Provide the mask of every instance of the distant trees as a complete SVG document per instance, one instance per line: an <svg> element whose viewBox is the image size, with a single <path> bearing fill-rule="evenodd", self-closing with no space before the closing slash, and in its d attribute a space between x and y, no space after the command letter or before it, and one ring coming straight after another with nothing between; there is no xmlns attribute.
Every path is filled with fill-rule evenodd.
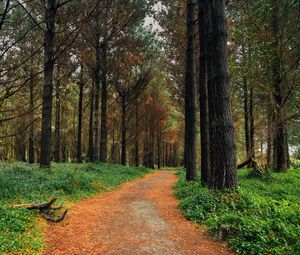
<svg viewBox="0 0 300 255"><path fill-rule="evenodd" d="M148 71L155 60L147 54L158 54L158 48L147 48L153 41L154 37L150 30L143 25L145 17L151 9L141 1L133 1L129 4L111 0L103 1L48 1L43 6L34 1L16 4L12 1L1 2L1 41L1 65L0 114L1 134L0 153L2 159L8 158L28 161L32 164L37 160L42 167L49 167L51 160L58 162L75 161L79 163L84 160L105 162L107 160L132 164L132 147L136 145L136 164L142 163L139 159L143 154L141 143L144 138L144 124L142 120L146 110L140 108L135 119L137 139L133 139L132 124L133 120L132 115L138 101L148 93L146 87L152 79L152 74ZM121 85L126 89L125 119L119 116L118 96ZM115 68L118 64L116 56L121 51L126 53L126 60L119 71ZM128 129L123 139L129 149L124 149L122 154L121 128L122 119ZM143 56L134 66L128 60L134 59L136 54ZM117 71L120 77L118 89L114 86ZM107 151L110 146L114 156L108 158ZM158 139L154 144L161 149L162 141ZM156 165L156 150L153 150L153 158ZM13 122L18 123L13 129L9 128ZM141 62L145 63L146 69L141 69ZM112 135L106 127L113 127ZM130 52L124 51L127 47L134 51ZM13 35L7 31L17 32ZM130 72L132 77L127 79ZM162 118L167 118L164 113ZM15 101L16 107L12 106Z"/></svg>

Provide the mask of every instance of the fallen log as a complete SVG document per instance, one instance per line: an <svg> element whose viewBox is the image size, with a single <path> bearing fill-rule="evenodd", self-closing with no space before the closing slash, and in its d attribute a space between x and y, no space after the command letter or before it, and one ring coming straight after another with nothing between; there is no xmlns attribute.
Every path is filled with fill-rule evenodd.
<svg viewBox="0 0 300 255"><path fill-rule="evenodd" d="M68 211L66 210L59 216L57 217L53 216L52 210L53 211L57 211L61 209L62 209L62 205L56 207L52 207L52 206L57 199L58 198L52 198L49 202L37 203L24 204L20 204L14 205L14 208L25 208L31 210L39 210L41 214L46 220L57 223L58 222L62 221L65 217Z"/></svg>
<svg viewBox="0 0 300 255"><path fill-rule="evenodd" d="M41 209L50 208L53 203L57 200L57 198L53 198L48 202L39 203L35 204L34 203L26 204L18 204L13 206L16 208L22 208L31 209L29 210L34 209Z"/></svg>
<svg viewBox="0 0 300 255"><path fill-rule="evenodd" d="M257 162L251 157L250 158L243 162L238 165L238 169L240 169L244 167L250 165L248 164L252 164L252 165L255 170L258 166Z"/></svg>

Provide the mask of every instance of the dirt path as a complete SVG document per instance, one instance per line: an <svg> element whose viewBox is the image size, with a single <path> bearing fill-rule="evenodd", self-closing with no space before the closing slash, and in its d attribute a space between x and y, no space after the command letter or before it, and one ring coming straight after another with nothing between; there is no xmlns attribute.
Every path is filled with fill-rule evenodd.
<svg viewBox="0 0 300 255"><path fill-rule="evenodd" d="M192 254L203 255L227 255L231 254L222 245L211 240L207 235L205 231L199 229L193 224L183 219L182 215L177 208L177 202L172 193L172 185L176 182L177 178L172 171L158 171L140 180L130 183L124 184L119 190L103 194L90 199L87 199L75 204L70 211L64 222L56 225L49 225L47 229L47 241L49 248L45 254L92 255L92 254L127 255L188 255Z"/></svg>

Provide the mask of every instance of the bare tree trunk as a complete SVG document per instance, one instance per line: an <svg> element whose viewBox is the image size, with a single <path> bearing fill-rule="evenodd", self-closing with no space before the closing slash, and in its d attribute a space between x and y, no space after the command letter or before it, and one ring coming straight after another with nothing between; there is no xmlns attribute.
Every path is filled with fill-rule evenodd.
<svg viewBox="0 0 300 255"><path fill-rule="evenodd" d="M54 53L55 22L56 4L56 0L49 0L45 7L46 13L45 18L46 24L46 28L44 36L45 41L44 44L44 77L43 96L42 117L41 140L41 144L40 167L50 167L51 161L51 133L52 111L52 104L53 82Z"/></svg>
<svg viewBox="0 0 300 255"><path fill-rule="evenodd" d="M78 115L78 121L77 140L77 163L82 163L82 120L83 102L83 92L84 88L83 71L83 66L81 66L80 80L79 83L79 96Z"/></svg>
<svg viewBox="0 0 300 255"><path fill-rule="evenodd" d="M94 103L94 84L92 83L90 91L90 108L89 125L89 137L88 150L88 154L89 162L93 162L94 160L93 151L93 127Z"/></svg>
<svg viewBox="0 0 300 255"><path fill-rule="evenodd" d="M159 125L159 122L157 125L157 168L160 169L161 167L161 133Z"/></svg>
<svg viewBox="0 0 300 255"><path fill-rule="evenodd" d="M153 169L155 168L154 165L154 151L155 131L153 117L153 113L151 113L148 124L150 128L149 129L149 161L149 167Z"/></svg>
<svg viewBox="0 0 300 255"><path fill-rule="evenodd" d="M122 105L121 128L121 134L122 138L121 147L121 163L122 165L126 165L127 161L126 156L126 122L126 104L125 95L122 95Z"/></svg>
<svg viewBox="0 0 300 255"><path fill-rule="evenodd" d="M207 23L206 25L207 0L198 0L198 14L200 37L200 69L199 80L200 110L200 130L201 152L201 179L202 183L207 184L209 179L210 171L210 160L209 137L209 118L208 101L207 78Z"/></svg>
<svg viewBox="0 0 300 255"><path fill-rule="evenodd" d="M60 99L60 82L61 84L60 75L60 64L58 64L57 67L57 76L55 92L56 93L55 110L55 136L54 134L55 140L54 157L54 161L58 163L59 161L60 163L60 131L61 127L60 117L61 119L60 112L61 108Z"/></svg>
<svg viewBox="0 0 300 255"><path fill-rule="evenodd" d="M272 27L273 45L274 53L272 65L273 79L275 95L275 133L273 147L274 145L274 152L275 170L279 172L287 172L288 168L288 154L286 150L288 146L287 145L287 139L285 119L285 112L283 98L283 86L281 70L281 62L280 57L281 43L279 27L278 21L279 17L279 9L277 1L273 0L272 3L273 12L272 21Z"/></svg>
<svg viewBox="0 0 300 255"><path fill-rule="evenodd" d="M246 153L246 158L249 158L250 156L250 137L249 120L249 99L248 94L249 96L248 89L248 84L246 79L244 76L243 80L244 86L243 85L244 109L244 115L245 127L244 125L245 133Z"/></svg>
<svg viewBox="0 0 300 255"><path fill-rule="evenodd" d="M135 151L134 149L135 153L135 166L139 167L139 107L138 103L139 104L138 100L136 100L135 111Z"/></svg>
<svg viewBox="0 0 300 255"><path fill-rule="evenodd" d="M249 132L250 138L250 157L254 159L255 161L255 141L254 139L255 135L254 118L254 104L253 99L254 101L253 94L253 87L250 88L249 106L249 110L250 126L250 134ZM252 167L253 167L252 163L251 166Z"/></svg>
<svg viewBox="0 0 300 255"><path fill-rule="evenodd" d="M232 189L237 187L237 174L236 151L234 136L234 129L231 109L229 87L227 44L227 33L225 9L225 0L212 0L208 2L209 25L208 26L208 61L209 73L208 77L209 115L210 128L209 131L210 136L211 168L212 173L209 185L210 189L223 189L230 188Z"/></svg>
<svg viewBox="0 0 300 255"><path fill-rule="evenodd" d="M30 79L29 89L30 105L30 110L29 108L30 113L30 117L32 124L30 125L29 132L29 142L28 159L30 164L34 163L35 162L34 147L34 122L33 124L34 116L34 110L33 112L34 106L34 84L33 73L31 70Z"/></svg>
<svg viewBox="0 0 300 255"><path fill-rule="evenodd" d="M99 136L99 110L100 90L100 45L99 41L97 41L96 50L96 63L94 69L95 92L94 105L94 141L93 145L94 149L93 155L94 157L94 162L99 162L99 149L100 145Z"/></svg>
<svg viewBox="0 0 300 255"><path fill-rule="evenodd" d="M187 181L195 180L197 178L196 153L196 143L197 127L196 123L197 119L196 114L196 94L195 69L195 0L187 0L187 38L186 61L186 66L185 89L185 159L186 177Z"/></svg>
<svg viewBox="0 0 300 255"><path fill-rule="evenodd" d="M26 151L25 138L24 133L23 133L16 135L15 140L15 150L16 158L18 161L22 161L25 162L26 160Z"/></svg>
<svg viewBox="0 0 300 255"><path fill-rule="evenodd" d="M100 147L100 161L102 162L106 162L107 158L107 43L105 42L103 46L102 55L102 83L101 104L101 128Z"/></svg>

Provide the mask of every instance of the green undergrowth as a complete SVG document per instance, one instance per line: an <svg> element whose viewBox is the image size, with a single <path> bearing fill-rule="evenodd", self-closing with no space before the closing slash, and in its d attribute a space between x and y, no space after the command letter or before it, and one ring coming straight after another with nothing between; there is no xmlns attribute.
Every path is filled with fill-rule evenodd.
<svg viewBox="0 0 300 255"><path fill-rule="evenodd" d="M110 164L53 164L51 170L44 169L24 163L0 163L0 254L42 254L44 248L43 243L43 222L37 212L26 210L28 209L16 209L11 206L15 204L48 201L53 197L58 197L58 203L63 202L74 202L101 192L108 191L118 188L121 183L141 177L150 171L145 168L125 167L120 165Z"/></svg>
<svg viewBox="0 0 300 255"><path fill-rule="evenodd" d="M210 192L207 188L200 185L200 182L185 183L185 174L181 169L179 172L180 178L178 182L175 186L175 192L180 201L180 205L186 218L200 224L206 225L210 233L216 237L219 235L221 225L225 226L227 234L227 240L232 249L238 254L249 255L270 255L293 255L300 254L300 169L291 171L285 174L277 173L273 173L270 178L265 179L255 178L251 178L251 170L245 169L239 171L239 189L236 191Z"/></svg>

